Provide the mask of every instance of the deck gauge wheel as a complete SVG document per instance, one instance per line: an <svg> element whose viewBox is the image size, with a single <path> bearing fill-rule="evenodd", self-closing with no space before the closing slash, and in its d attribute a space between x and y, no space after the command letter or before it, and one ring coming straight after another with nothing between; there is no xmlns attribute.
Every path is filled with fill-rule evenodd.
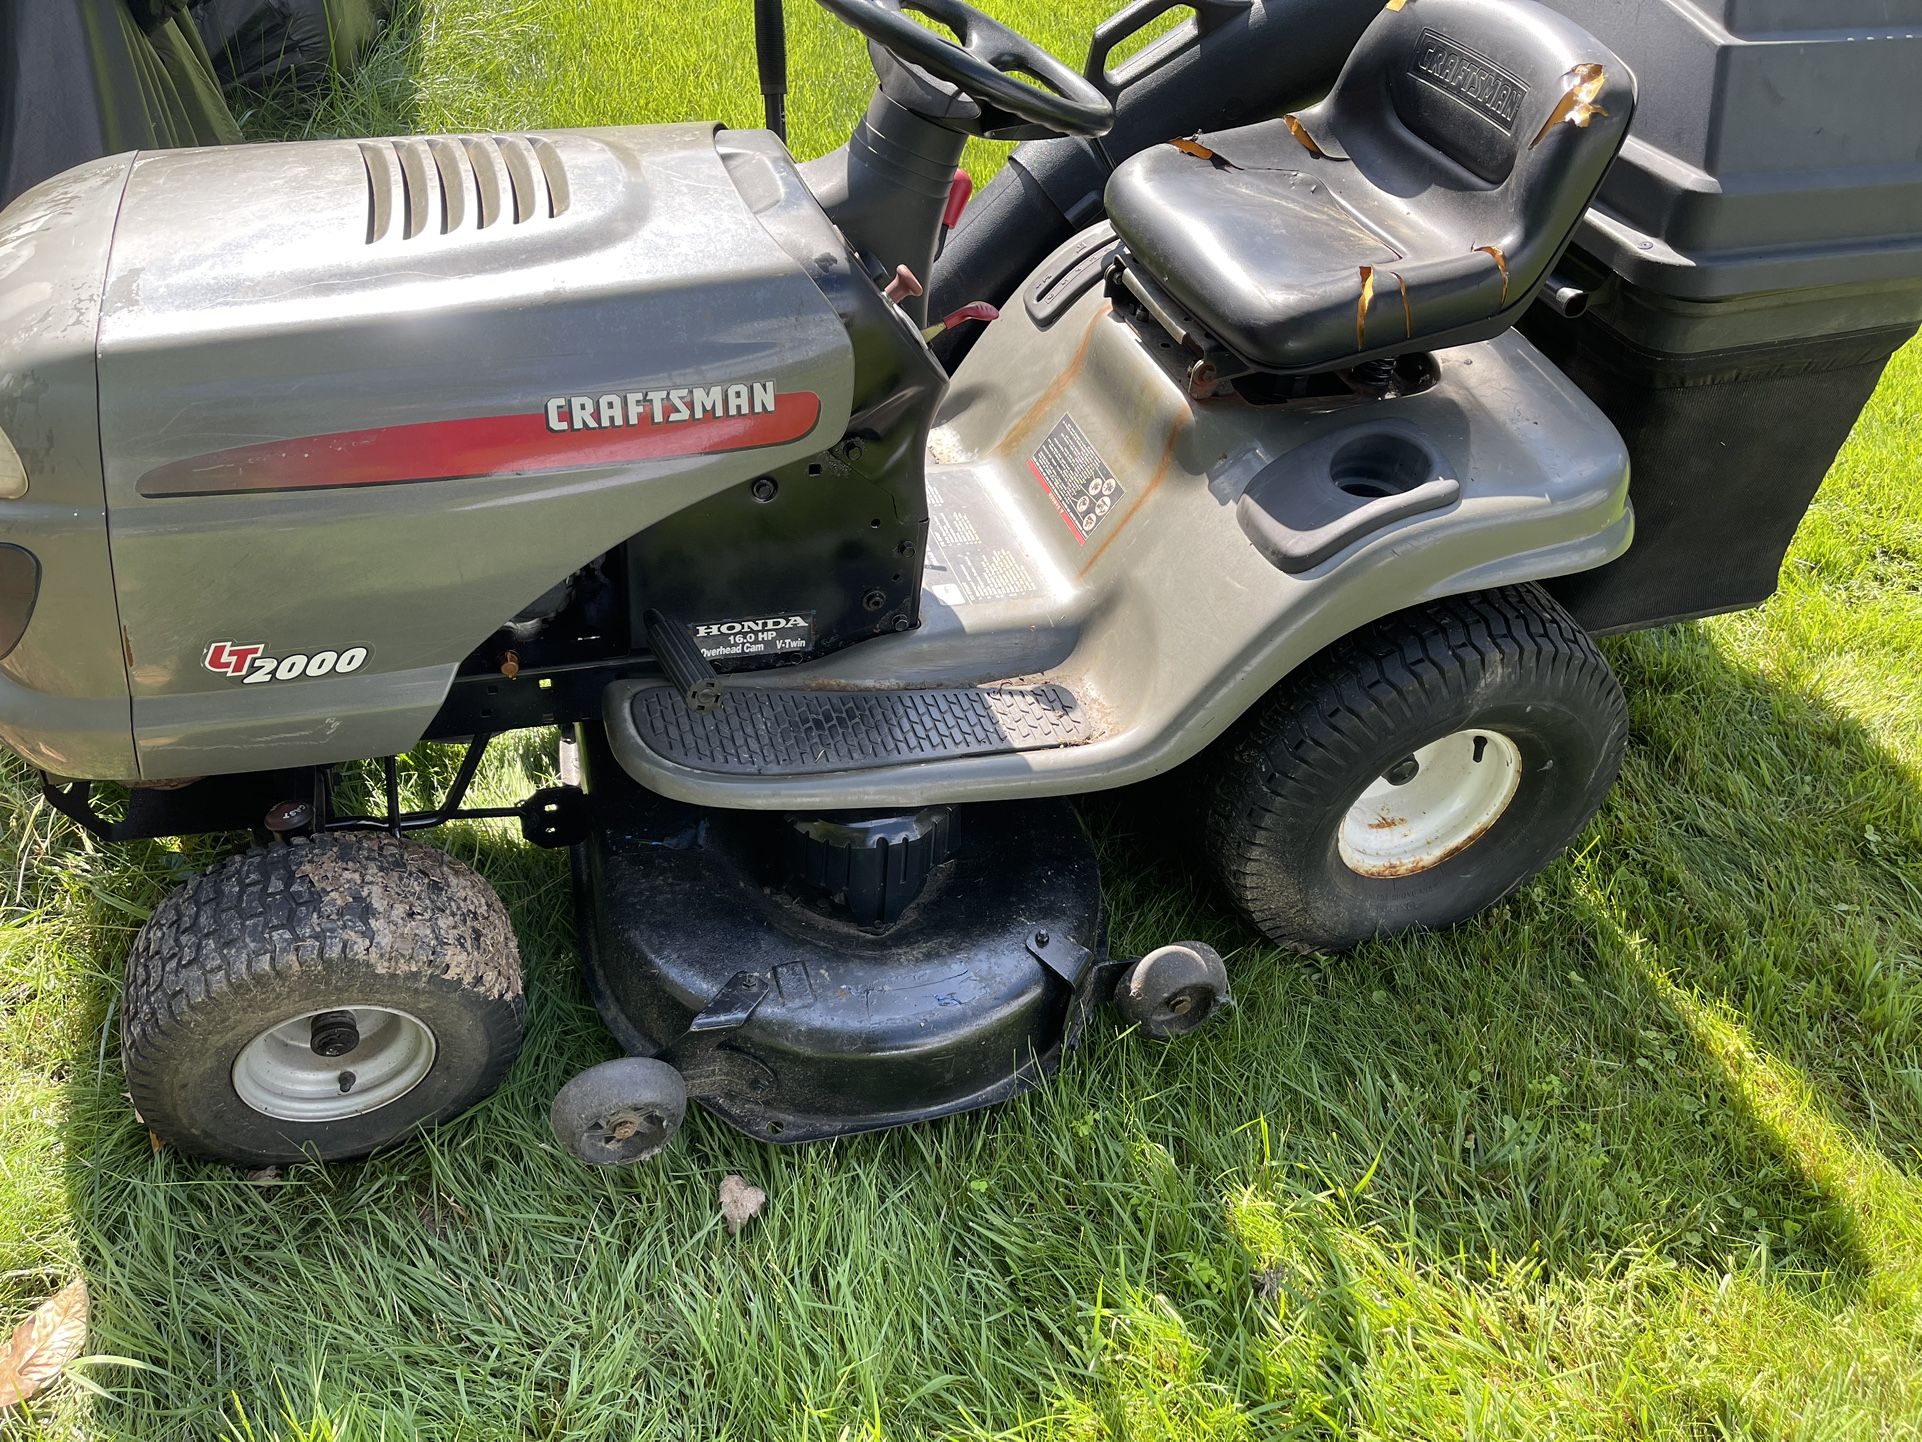
<svg viewBox="0 0 1922 1442"><path fill-rule="evenodd" d="M1214 949L1201 942L1178 942L1156 949L1129 966L1116 985L1115 1002L1124 1019L1153 1039L1168 1040L1191 1033L1215 1016L1231 999L1225 963Z"/></svg>
<svg viewBox="0 0 1922 1442"><path fill-rule="evenodd" d="M657 1059L625 1056L586 1069L563 1086L552 1104L550 1119L556 1137L571 1154L587 1165L604 1167L630 1165L651 1159L666 1147L684 1120L688 1099L684 1080L672 1065Z"/></svg>

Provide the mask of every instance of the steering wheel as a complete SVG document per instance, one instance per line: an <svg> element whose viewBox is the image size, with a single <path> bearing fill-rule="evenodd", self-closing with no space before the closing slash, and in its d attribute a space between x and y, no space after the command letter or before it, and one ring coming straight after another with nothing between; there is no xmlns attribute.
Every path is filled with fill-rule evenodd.
<svg viewBox="0 0 1922 1442"><path fill-rule="evenodd" d="M1098 136L1107 133L1114 121L1113 105L1095 86L1032 41L984 15L963 0L819 0L825 8L869 39L886 93L891 79L882 57L898 62L921 92L908 107L951 129L999 141L1066 136ZM910 9L950 28L959 43L907 17ZM1028 76L1046 89L1028 85L1016 75Z"/></svg>

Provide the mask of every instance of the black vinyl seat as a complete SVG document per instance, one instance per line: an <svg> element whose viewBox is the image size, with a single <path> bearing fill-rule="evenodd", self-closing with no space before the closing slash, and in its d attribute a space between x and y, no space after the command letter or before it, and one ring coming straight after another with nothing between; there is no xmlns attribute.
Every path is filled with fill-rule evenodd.
<svg viewBox="0 0 1922 1442"><path fill-rule="evenodd" d="M1106 190L1108 216L1125 244L1124 267L1137 267L1197 324L1249 368L1288 375L1335 369L1372 359L1491 338L1517 321L1564 248L1625 138L1634 106L1635 82L1624 62L1574 23L1528 0L1416 0L1372 22L1326 100L1302 114L1150 148L1119 166Z"/></svg>

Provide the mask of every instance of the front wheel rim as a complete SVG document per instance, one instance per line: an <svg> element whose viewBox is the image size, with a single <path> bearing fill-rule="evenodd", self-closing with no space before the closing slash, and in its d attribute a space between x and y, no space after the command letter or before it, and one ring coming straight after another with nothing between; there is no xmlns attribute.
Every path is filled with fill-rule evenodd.
<svg viewBox="0 0 1922 1442"><path fill-rule="evenodd" d="M311 1011L271 1027L250 1041L233 1063L232 1082L239 1099L256 1112L278 1120L318 1124L362 1116L393 1104L416 1089L431 1072L437 1055L437 1041L431 1029L409 1013L374 1005ZM350 1015L358 1034L358 1043L343 1054L325 1057L315 1049L314 1018Z"/></svg>
<svg viewBox="0 0 1922 1442"><path fill-rule="evenodd" d="M1429 871L1469 848L1492 828L1511 804L1521 782L1522 766L1519 748L1504 734L1485 728L1470 728L1447 735L1415 751L1369 785L1342 817L1338 841L1340 858L1356 874L1377 879L1400 878Z"/></svg>

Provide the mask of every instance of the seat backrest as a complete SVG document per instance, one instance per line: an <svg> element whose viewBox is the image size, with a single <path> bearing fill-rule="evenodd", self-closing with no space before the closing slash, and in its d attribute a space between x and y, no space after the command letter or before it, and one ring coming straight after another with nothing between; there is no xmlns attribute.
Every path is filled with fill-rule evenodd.
<svg viewBox="0 0 1922 1442"><path fill-rule="evenodd" d="M1508 259L1526 273L1539 252L1542 271L1558 255L1625 139L1635 100L1635 79L1620 58L1572 21L1529 0L1411 0L1399 11L1385 11L1369 26L1327 100L1301 118L1322 145L1351 159L1369 184L1400 198L1447 233L1478 226L1478 243L1515 249Z"/></svg>

